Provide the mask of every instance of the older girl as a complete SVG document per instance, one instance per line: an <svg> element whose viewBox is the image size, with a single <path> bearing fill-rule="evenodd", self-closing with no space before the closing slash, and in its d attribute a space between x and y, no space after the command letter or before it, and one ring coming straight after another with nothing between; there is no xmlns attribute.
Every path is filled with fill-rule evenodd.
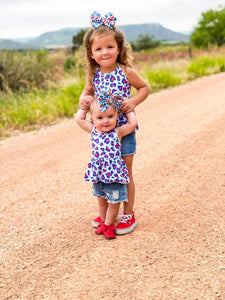
<svg viewBox="0 0 225 300"><path fill-rule="evenodd" d="M131 66L131 58L129 54L129 48L125 41L123 33L115 27L116 18L109 12L103 19L99 13L95 12L91 16L91 23L92 27L87 31L84 37L83 44L87 60L87 84L80 97L80 108L87 110L90 102L94 97L98 98L103 88L110 88L112 93L120 93L124 100L121 110L124 113L119 116L117 127L127 123L127 114L133 111L135 107L145 100L151 91L145 81L137 74ZM132 170L134 154L136 153L136 140L135 131L122 138L122 157L126 164L130 177L130 181L127 185L128 197L128 202L124 202L124 208L120 221L116 227L116 234L126 234L131 232L137 226L133 210L135 195L135 187ZM102 218L97 217L92 224L97 227ZM131 97L131 85L135 88L138 93Z"/></svg>

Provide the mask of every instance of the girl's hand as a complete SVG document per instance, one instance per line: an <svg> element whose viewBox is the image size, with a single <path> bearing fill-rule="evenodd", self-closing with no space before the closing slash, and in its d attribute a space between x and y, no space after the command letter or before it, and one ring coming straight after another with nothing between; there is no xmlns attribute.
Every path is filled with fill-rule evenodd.
<svg viewBox="0 0 225 300"><path fill-rule="evenodd" d="M133 111L135 108L136 107L134 103L131 99L125 99L124 102L123 106L119 109L122 111L122 112L127 114Z"/></svg>
<svg viewBox="0 0 225 300"><path fill-rule="evenodd" d="M92 103L93 99L93 97L89 95L85 95L87 96L81 96L79 100L79 106L82 110L86 110L86 112L89 108L91 103Z"/></svg>

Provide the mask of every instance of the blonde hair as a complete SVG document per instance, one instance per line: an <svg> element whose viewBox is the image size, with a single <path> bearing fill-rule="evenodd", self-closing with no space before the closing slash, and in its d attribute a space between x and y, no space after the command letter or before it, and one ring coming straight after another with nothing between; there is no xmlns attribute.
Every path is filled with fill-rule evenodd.
<svg viewBox="0 0 225 300"><path fill-rule="evenodd" d="M118 57L117 58L117 62L125 66L133 67L131 63L132 61L131 48L129 44L125 42L125 40L123 32L118 29L114 26L113 30L108 27L104 25L102 25L97 28L92 28L94 27L89 28L85 35L84 34L83 43L83 48L85 53L86 61L86 68L87 80L91 82L93 78L98 65L95 60L91 57L92 53L91 49L93 41L94 40L93 35L96 34L100 35L106 33L112 34L118 45L119 51Z"/></svg>
<svg viewBox="0 0 225 300"><path fill-rule="evenodd" d="M92 115L92 114L94 110L98 105L98 102L96 98L91 102L89 109L90 114Z"/></svg>

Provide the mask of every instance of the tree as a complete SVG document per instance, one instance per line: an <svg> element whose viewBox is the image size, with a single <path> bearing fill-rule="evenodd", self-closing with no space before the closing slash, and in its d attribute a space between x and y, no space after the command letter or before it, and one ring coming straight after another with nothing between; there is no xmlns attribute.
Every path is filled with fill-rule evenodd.
<svg viewBox="0 0 225 300"><path fill-rule="evenodd" d="M137 40L135 42L131 42L131 46L134 51L139 51L147 49L149 49L157 47L160 43L160 41L154 40L154 37L147 34L144 35L140 34L139 36L138 34Z"/></svg>
<svg viewBox="0 0 225 300"><path fill-rule="evenodd" d="M220 6L217 10L213 10L211 9L201 14L201 19L200 19L191 36L191 42L197 47L207 48L209 44L216 44L219 46L225 44L225 5L224 7Z"/></svg>
<svg viewBox="0 0 225 300"><path fill-rule="evenodd" d="M73 46L72 45L72 50L75 51L81 46L82 46L83 42L83 38L87 30L82 29L76 34L78 35L73 36L72 40Z"/></svg>

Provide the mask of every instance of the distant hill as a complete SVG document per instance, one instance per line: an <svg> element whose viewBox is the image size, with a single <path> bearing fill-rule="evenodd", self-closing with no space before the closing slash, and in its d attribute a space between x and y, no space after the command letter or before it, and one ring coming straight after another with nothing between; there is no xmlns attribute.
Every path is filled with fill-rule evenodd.
<svg viewBox="0 0 225 300"><path fill-rule="evenodd" d="M0 39L0 49L22 49L26 48L25 45L19 42L14 41L6 39Z"/></svg>
<svg viewBox="0 0 225 300"><path fill-rule="evenodd" d="M20 43L12 40L0 40L0 49L26 49L24 48L38 49L49 48L59 46L72 46L72 37L78 33L82 29L87 29L83 27L78 28L66 28L59 30L51 32L47 32L35 38L31 39L29 38L28 42L24 43ZM160 40L172 42L188 41L190 36L170 30L157 23L147 23L145 24L138 24L118 26L118 28L124 32L125 37L126 41L135 41L140 34L147 34L153 36L156 40ZM26 41L26 38L22 39L16 39L22 41Z"/></svg>
<svg viewBox="0 0 225 300"><path fill-rule="evenodd" d="M190 36L192 33L192 31L181 31L183 32L179 32L181 33L185 35L186 35Z"/></svg>
<svg viewBox="0 0 225 300"><path fill-rule="evenodd" d="M164 27L161 24L157 23L149 23L145 24L127 25L122 26L118 26L118 28L122 30L124 33L125 37L127 41L133 41L137 39L138 35L143 34L153 35L154 36L156 40L165 40L171 42L187 41L189 40L189 36L181 33L175 32Z"/></svg>
<svg viewBox="0 0 225 300"><path fill-rule="evenodd" d="M73 36L77 34L81 29L85 29L83 28L66 28L60 30L51 32L47 32L43 34L38 37L33 39L26 44L33 48L43 48L51 46L58 45L71 46L72 44L72 40Z"/></svg>
<svg viewBox="0 0 225 300"><path fill-rule="evenodd" d="M11 39L11 40L22 43L26 43L35 38L33 37L25 37L23 38L15 38Z"/></svg>

